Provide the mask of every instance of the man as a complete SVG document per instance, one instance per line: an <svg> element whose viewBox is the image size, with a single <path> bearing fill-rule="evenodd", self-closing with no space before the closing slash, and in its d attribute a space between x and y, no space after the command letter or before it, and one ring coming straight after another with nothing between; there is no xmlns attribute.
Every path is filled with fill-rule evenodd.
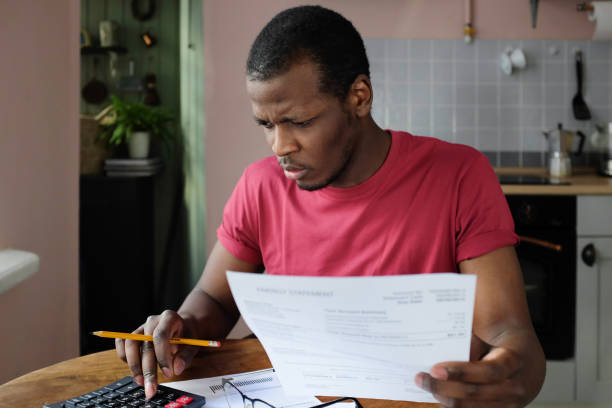
<svg viewBox="0 0 612 408"><path fill-rule="evenodd" d="M407 133L381 130L371 118L372 91L368 62L361 37L350 22L335 12L316 6L304 6L283 11L265 26L252 45L247 62L247 88L255 121L261 126L274 155L247 167L228 203L216 243L200 280L177 312L169 311L150 317L136 332L154 335L152 344L117 340L118 355L128 362L136 381L144 385L148 397L156 390L156 364L167 377L180 374L198 350L169 344L168 337L223 338L239 317L225 277L225 270L279 274L336 276L450 272L478 275L470 362L442 362L415 378L416 384L432 393L442 406L524 406L537 395L544 378L545 364L543 353L530 322L520 268L513 247L517 240L509 211L492 168L484 156L473 149Z"/></svg>

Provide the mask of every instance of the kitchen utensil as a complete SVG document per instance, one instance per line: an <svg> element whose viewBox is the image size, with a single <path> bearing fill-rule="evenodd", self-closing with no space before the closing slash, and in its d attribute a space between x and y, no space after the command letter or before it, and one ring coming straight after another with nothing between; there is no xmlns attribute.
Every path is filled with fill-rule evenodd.
<svg viewBox="0 0 612 408"><path fill-rule="evenodd" d="M597 130L592 134L590 139L591 143L595 148L599 154L599 173L605 176L612 177L612 121L605 126L596 126Z"/></svg>
<svg viewBox="0 0 612 408"><path fill-rule="evenodd" d="M551 177L566 177L571 175L572 171L571 160L567 153L559 152L552 152L549 158L549 173Z"/></svg>
<svg viewBox="0 0 612 408"><path fill-rule="evenodd" d="M532 24L532 28L536 28L537 19L537 15L539 0L530 0L530 5Z"/></svg>
<svg viewBox="0 0 612 408"><path fill-rule="evenodd" d="M96 74L98 62L97 58L94 58L93 65L94 63L94 70L92 79L83 87L82 92L82 96L84 100L88 103L93 104L99 104L105 100L108 94L107 89L104 83L96 78Z"/></svg>
<svg viewBox="0 0 612 408"><path fill-rule="evenodd" d="M604 176L611 177L612 177L612 158L609 157L607 160L602 160L600 164L599 171L600 174Z"/></svg>
<svg viewBox="0 0 612 408"><path fill-rule="evenodd" d="M582 93L583 68L582 61L582 51L578 50L575 54L576 69L577 83L577 92L572 101L572 105L575 118L578 120L587 120L591 119L591 115L590 111L583 98Z"/></svg>
<svg viewBox="0 0 612 408"><path fill-rule="evenodd" d="M160 105L160 98L156 88L156 75L153 73L147 73L145 76L145 80L146 92L144 100L144 104L149 105L156 106Z"/></svg>
<svg viewBox="0 0 612 408"><path fill-rule="evenodd" d="M131 58L129 61L129 76L121 76L119 84L119 89L124 91L128 91L137 92L142 91L143 87L142 79L134 75L134 62Z"/></svg>
<svg viewBox="0 0 612 408"><path fill-rule="evenodd" d="M584 146L585 136L581 131L574 132L564 129L561 123L559 123L557 129L542 132L547 139L549 147L549 172L551 177L566 177L572 175L571 154L577 156L581 154ZM578 146L574 151L575 139L577 136L579 139Z"/></svg>
<svg viewBox="0 0 612 408"><path fill-rule="evenodd" d="M157 41L156 37L152 35L149 31L146 32L141 34L140 36L144 44L147 48L149 48L153 46L157 43Z"/></svg>

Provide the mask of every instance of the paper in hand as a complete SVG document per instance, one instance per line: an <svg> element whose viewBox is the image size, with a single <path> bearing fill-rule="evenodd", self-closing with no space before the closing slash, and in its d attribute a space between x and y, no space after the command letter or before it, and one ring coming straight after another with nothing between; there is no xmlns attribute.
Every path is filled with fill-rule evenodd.
<svg viewBox="0 0 612 408"><path fill-rule="evenodd" d="M476 276L451 273L365 277L307 277L268 275L227 271L228 281L237 305L245 321L261 342L273 365L286 392L294 395L344 396L426 402L436 402L431 395L415 385L414 378L419 371L428 371L434 364L444 361L468 361L470 345L476 280Z"/></svg>

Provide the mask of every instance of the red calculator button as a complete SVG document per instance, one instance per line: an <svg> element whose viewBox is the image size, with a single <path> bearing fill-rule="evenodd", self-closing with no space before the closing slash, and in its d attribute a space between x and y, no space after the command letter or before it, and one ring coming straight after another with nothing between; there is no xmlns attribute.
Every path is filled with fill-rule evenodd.
<svg viewBox="0 0 612 408"><path fill-rule="evenodd" d="M167 404L166 404L164 408L180 408L184 405L178 402L171 402Z"/></svg>
<svg viewBox="0 0 612 408"><path fill-rule="evenodd" d="M177 399L176 398L176 402L178 402L184 405L186 405L192 402L194 398L187 396L184 395Z"/></svg>

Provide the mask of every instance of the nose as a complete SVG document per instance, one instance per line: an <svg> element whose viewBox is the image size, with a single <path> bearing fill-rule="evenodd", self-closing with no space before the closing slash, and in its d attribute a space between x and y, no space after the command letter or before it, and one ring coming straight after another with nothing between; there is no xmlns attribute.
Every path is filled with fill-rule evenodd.
<svg viewBox="0 0 612 408"><path fill-rule="evenodd" d="M272 140L271 147L274 154L279 157L288 155L295 152L299 150L299 146L294 136L292 131L285 126L285 124L278 124L272 131Z"/></svg>

